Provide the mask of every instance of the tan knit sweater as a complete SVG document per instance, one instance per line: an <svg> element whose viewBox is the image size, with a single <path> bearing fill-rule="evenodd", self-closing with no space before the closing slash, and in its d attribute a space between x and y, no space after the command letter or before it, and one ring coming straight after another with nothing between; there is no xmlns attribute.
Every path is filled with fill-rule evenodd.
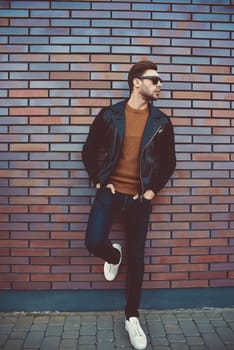
<svg viewBox="0 0 234 350"><path fill-rule="evenodd" d="M125 131L123 143L119 160L115 169L111 176L110 182L114 185L117 192L134 195L140 192L139 160L139 155L141 142L146 122L148 117L149 109L139 110L134 109L127 104L126 103L125 114Z"/></svg>

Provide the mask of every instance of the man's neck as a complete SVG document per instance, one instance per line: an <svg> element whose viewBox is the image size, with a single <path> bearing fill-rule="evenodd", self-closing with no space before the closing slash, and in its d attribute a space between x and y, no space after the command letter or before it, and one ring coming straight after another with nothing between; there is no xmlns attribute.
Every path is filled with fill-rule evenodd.
<svg viewBox="0 0 234 350"><path fill-rule="evenodd" d="M148 101L145 100L141 98L138 97L140 96L136 96L132 94L131 95L128 101L128 105L133 108L135 109L142 110L147 108L148 106Z"/></svg>

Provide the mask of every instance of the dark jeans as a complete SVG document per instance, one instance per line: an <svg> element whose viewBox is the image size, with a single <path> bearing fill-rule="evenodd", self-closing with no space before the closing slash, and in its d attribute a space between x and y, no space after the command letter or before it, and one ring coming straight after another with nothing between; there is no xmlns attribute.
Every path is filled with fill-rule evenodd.
<svg viewBox="0 0 234 350"><path fill-rule="evenodd" d="M97 190L96 197L91 209L87 228L86 243L88 250L96 256L99 257L112 264L117 264L119 261L119 251L115 248L113 248L111 243L108 238L113 221L117 213L121 213L124 215L126 231L127 253L128 275L127 280L126 297L127 301L125 311L127 317L135 316L139 316L138 312L138 308L140 304L141 290L144 271L144 250L149 218L151 210L151 202L145 198L134 200L132 195L128 195L121 193L112 194L109 188L104 188Z"/></svg>

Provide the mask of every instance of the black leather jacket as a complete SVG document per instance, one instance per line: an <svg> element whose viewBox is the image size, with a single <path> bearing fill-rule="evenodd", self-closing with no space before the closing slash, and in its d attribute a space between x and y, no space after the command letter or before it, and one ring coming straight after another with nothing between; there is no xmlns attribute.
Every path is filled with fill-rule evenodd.
<svg viewBox="0 0 234 350"><path fill-rule="evenodd" d="M90 128L89 134L83 148L82 155L83 161L89 176L95 185L99 182L102 186L106 184L116 165L119 157L124 136L125 118L125 105L127 101L122 101L109 107L101 109ZM176 161L175 156L174 139L173 128L169 118L164 113L154 106L150 106L150 111L142 139L140 151L140 167L141 195L148 189L153 190L155 194L165 185L171 176L175 168ZM103 162L100 163L99 153L101 148L104 150L105 157Z"/></svg>

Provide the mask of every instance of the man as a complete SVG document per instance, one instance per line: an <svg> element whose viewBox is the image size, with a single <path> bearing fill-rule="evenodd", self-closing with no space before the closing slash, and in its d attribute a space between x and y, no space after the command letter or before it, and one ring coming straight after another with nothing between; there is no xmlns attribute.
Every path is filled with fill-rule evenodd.
<svg viewBox="0 0 234 350"><path fill-rule="evenodd" d="M107 108L103 108L93 122L82 153L84 163L90 178L97 189L95 200L92 206L87 227L86 246L90 252L104 260L104 276L109 282L116 278L122 259L122 249L119 243L111 243L108 238L114 217L118 211L125 215L127 250L127 262L128 272L126 293L125 322L125 327L129 335L132 346L136 349L145 349L147 345L147 340L139 322L139 308L144 269L144 250L148 224L151 210L151 200L167 182L175 169L175 157L173 127L168 117L157 108L153 106L150 102L158 99L162 83L156 64L150 61L141 61L132 66L128 75L128 80L130 91L130 96L128 100L117 103ZM99 152L101 148L105 153L104 161L100 163Z"/></svg>

